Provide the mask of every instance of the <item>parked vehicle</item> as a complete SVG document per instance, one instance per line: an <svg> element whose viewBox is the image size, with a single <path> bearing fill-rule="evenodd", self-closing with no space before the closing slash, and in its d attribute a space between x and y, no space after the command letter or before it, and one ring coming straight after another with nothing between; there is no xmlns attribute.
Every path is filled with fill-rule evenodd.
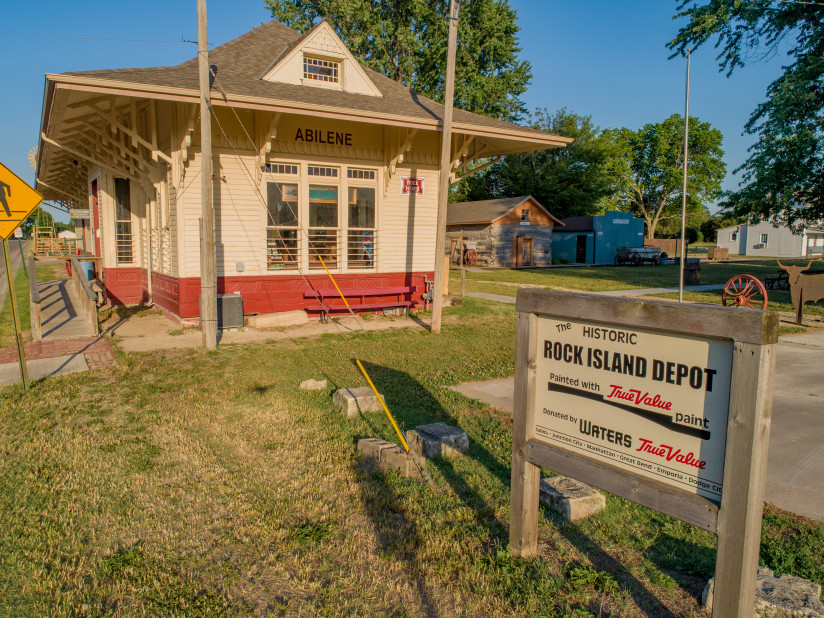
<svg viewBox="0 0 824 618"><path fill-rule="evenodd" d="M645 263L652 264L658 266L661 262L660 249L656 247L618 247L614 262L617 266L628 264L634 266L639 266Z"/></svg>

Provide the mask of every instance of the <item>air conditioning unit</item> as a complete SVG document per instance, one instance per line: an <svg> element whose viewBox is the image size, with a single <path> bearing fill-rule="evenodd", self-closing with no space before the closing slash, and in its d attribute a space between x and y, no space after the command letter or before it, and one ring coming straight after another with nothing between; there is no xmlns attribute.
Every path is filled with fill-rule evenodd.
<svg viewBox="0 0 824 618"><path fill-rule="evenodd" d="M238 294L224 294L217 296L217 312L218 328L222 330L236 328L242 328L244 324L243 317L243 309L242 296Z"/></svg>
<svg viewBox="0 0 824 618"><path fill-rule="evenodd" d="M241 294L219 294L217 297L217 325L219 330L223 330L235 328L242 328L244 324L243 317L243 307ZM202 316L202 296L200 299L201 313Z"/></svg>

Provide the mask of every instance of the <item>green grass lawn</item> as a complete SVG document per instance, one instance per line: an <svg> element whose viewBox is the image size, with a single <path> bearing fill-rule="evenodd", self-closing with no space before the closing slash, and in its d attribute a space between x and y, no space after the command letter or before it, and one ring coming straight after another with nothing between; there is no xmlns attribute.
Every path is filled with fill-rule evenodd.
<svg viewBox="0 0 824 618"><path fill-rule="evenodd" d="M26 268L22 267L15 273L14 282L14 290L17 307L19 324L21 331L28 331L31 327L30 319L29 280ZM13 315L11 304L11 294L6 294L0 313L0 347L16 345ZM5 274L1 275L5 278Z"/></svg>
<svg viewBox="0 0 824 618"><path fill-rule="evenodd" d="M513 295L517 294L517 285L529 285L552 289L587 291L603 291L665 287L677 287L679 283L679 267L674 265L665 266L617 267L613 266L528 269L496 269L466 272L467 290ZM779 270L775 260L758 260L760 261L701 263L701 284L723 284L737 274L751 274L763 280L765 276L775 276ZM460 289L460 270L450 270L450 291L454 293ZM786 262L790 264L804 264L808 262L795 260Z"/></svg>
<svg viewBox="0 0 824 618"><path fill-rule="evenodd" d="M445 388L454 383L510 376L514 365L514 306L468 298L461 307L446 310L442 334L406 329L349 336L347 345L336 335L218 348L121 355L116 369L66 376L39 383L27 394L15 386L0 389L0 616L118 615L479 616L702 616L698 596L714 569L716 537L691 526L608 494L606 512L571 526L543 506L539 516L539 558L515 560L508 551L511 417ZM404 428L440 420L460 426L471 436L468 453L427 464L436 487L373 470L359 458L355 445L362 436L397 440L382 412L347 421L331 406L332 389L363 384L352 355L360 357ZM761 559L772 568L824 583L824 525L769 508L765 513ZM327 391L298 391L297 384L307 378L329 379Z"/></svg>

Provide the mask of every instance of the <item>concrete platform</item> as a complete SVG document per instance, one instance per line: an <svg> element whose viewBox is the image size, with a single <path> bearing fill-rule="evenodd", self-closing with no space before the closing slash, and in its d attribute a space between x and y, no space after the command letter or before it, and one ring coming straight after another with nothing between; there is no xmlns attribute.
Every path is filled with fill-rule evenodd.
<svg viewBox="0 0 824 618"><path fill-rule="evenodd" d="M780 508L820 520L824 518L824 427L824 381L821 376L824 365L824 330L810 333L786 336L779 340L765 498L767 502ZM452 390L510 412L513 408L514 377L484 382L470 382L452 386Z"/></svg>
<svg viewBox="0 0 824 618"><path fill-rule="evenodd" d="M35 380L57 375L62 375L79 372L88 371L89 367L82 353L64 356L31 360L26 362L29 380ZM5 386L22 382L19 362L0 364L0 385Z"/></svg>
<svg viewBox="0 0 824 618"><path fill-rule="evenodd" d="M79 301L76 297L73 281L69 280L38 281L38 286L42 301L41 306L41 326L43 339L66 339L88 337L92 334L92 328L88 320L81 313Z"/></svg>

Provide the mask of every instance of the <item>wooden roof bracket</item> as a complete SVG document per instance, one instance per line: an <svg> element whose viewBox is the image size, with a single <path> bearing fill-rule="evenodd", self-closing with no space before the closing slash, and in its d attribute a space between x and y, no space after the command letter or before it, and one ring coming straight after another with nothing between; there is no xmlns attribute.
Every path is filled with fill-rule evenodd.
<svg viewBox="0 0 824 618"><path fill-rule="evenodd" d="M391 179L394 176L397 166L403 162L405 155L411 148L413 140L419 129L407 129L406 139L400 147L394 152L394 156L390 159L387 165L387 172L385 176L385 190L388 191Z"/></svg>
<svg viewBox="0 0 824 618"><path fill-rule="evenodd" d="M141 145L151 153L153 158L159 162L162 160L169 164L173 163L171 157L153 147L152 143L146 140L138 134L136 128L131 128L124 125L118 121L115 116L115 106L113 100L110 106L110 114L107 116L106 112L95 105L88 106L105 120L109 120L111 132L116 135L116 130L120 130L129 137L134 148L138 149ZM131 101L130 111L132 118L132 122L135 122L135 110L134 101Z"/></svg>
<svg viewBox="0 0 824 618"><path fill-rule="evenodd" d="M485 169L498 162L504 157L502 156L495 156L491 160L480 166L472 169L457 177L457 172L450 174L450 184L454 183L465 178ZM464 167L468 161L460 167Z"/></svg>
<svg viewBox="0 0 824 618"><path fill-rule="evenodd" d="M462 166L462 160L466 159L469 152L469 148L475 143L475 136L470 136L464 135L462 146L451 163L450 171L454 173ZM473 159L475 154L473 153ZM465 160L463 164L465 166Z"/></svg>
<svg viewBox="0 0 824 618"><path fill-rule="evenodd" d="M51 190L66 196L67 198L71 199L73 203L86 203L89 199L86 197L79 197L65 191L57 188L45 182L39 178L35 178L35 182L40 184L46 187Z"/></svg>
<svg viewBox="0 0 824 618"><path fill-rule="evenodd" d="M93 164L109 171L117 175L125 176L136 181L139 180L130 174L124 174L123 170L119 170L94 158L88 154L84 153L61 144L47 137L45 133L41 131L41 139L46 143L83 159Z"/></svg>
<svg viewBox="0 0 824 618"><path fill-rule="evenodd" d="M184 181L186 165L188 161L189 149L192 143L192 137L196 128L196 123L199 117L199 105L190 105L189 113L186 125L184 130L179 149L180 154L178 163L180 168L179 178L180 178L178 186L182 186Z"/></svg>
<svg viewBox="0 0 824 618"><path fill-rule="evenodd" d="M269 127L268 131L264 134L261 147L259 148L257 181L260 183L266 165L269 159L268 157L273 148L273 144L277 137L277 128L282 115L282 112L276 112Z"/></svg>

